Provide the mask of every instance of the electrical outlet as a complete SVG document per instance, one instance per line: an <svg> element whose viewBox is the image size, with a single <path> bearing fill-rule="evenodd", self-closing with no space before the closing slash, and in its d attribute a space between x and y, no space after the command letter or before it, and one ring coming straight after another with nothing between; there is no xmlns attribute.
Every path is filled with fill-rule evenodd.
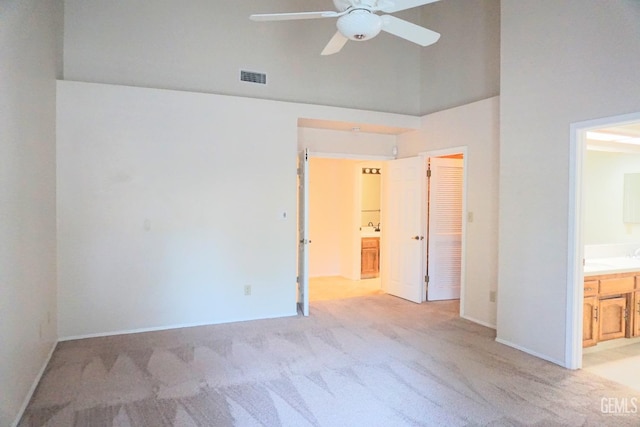
<svg viewBox="0 0 640 427"><path fill-rule="evenodd" d="M244 288L244 295L246 296L250 296L251 294L252 288L251 290L251 285L245 285Z"/></svg>
<svg viewBox="0 0 640 427"><path fill-rule="evenodd" d="M496 291L490 291L489 298L490 302L496 302Z"/></svg>

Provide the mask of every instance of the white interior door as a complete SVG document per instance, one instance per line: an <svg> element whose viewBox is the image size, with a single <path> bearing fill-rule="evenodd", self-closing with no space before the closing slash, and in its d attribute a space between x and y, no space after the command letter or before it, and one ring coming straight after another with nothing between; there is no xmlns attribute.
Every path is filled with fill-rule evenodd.
<svg viewBox="0 0 640 427"><path fill-rule="evenodd" d="M385 291L390 294L418 303L423 302L425 298L424 285L424 247L423 218L425 194L424 188L426 172L424 159L418 157L387 161L383 167L382 182L382 253L381 260L383 265L382 272L382 284Z"/></svg>
<svg viewBox="0 0 640 427"><path fill-rule="evenodd" d="M463 160L448 158L430 158L431 177L429 181L428 238L427 272L428 276L427 297L428 301L455 299L460 299L461 277L463 206Z"/></svg>
<svg viewBox="0 0 640 427"><path fill-rule="evenodd" d="M297 301L300 309L305 317L309 315L309 297L308 293L309 283L308 275L309 267L309 253L308 249L309 243L309 226L308 222L309 202L309 165L308 150L306 149L299 153L298 166L298 203L299 201L298 213L298 297Z"/></svg>

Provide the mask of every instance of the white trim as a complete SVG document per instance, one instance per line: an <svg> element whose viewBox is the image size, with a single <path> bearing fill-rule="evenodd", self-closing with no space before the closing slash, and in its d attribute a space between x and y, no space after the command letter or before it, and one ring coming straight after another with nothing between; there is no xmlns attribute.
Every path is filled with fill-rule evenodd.
<svg viewBox="0 0 640 427"><path fill-rule="evenodd" d="M582 365L582 338L583 304L579 304L584 298L584 287L576 285L583 282L584 278L582 260L584 255L583 232L583 201L582 197L583 189L583 168L585 147L584 142L584 133L579 126L572 124L570 134L569 194L569 206L568 213L569 217L567 263L568 268L567 277L566 337L565 346L565 366L570 369L580 369Z"/></svg>
<svg viewBox="0 0 640 427"><path fill-rule="evenodd" d="M394 156L361 154L343 153L314 152L309 151L309 157L336 159L356 160L369 161L376 161L395 160Z"/></svg>
<svg viewBox="0 0 640 427"><path fill-rule="evenodd" d="M59 342L92 338L106 337L120 335L125 335L150 332L170 330L204 326L209 326L223 324L261 320L270 319L289 317L294 317L298 315L296 308L296 311L283 314L277 314L264 317L247 318L239 319L224 320L213 322L202 322L186 324L170 325L157 327L143 328L106 332L80 335L64 337L59 339Z"/></svg>
<svg viewBox="0 0 640 427"><path fill-rule="evenodd" d="M468 206L467 202L468 196L468 167L469 163L467 146L453 147L418 153L425 161L431 157L440 157L458 154L462 154L463 158L463 178L462 211L462 229L461 244L462 248L461 255L461 272L460 295L460 317L466 318L465 310L466 276L467 250L467 212ZM427 219L426 210L423 210L423 218L425 218L425 225L424 229L426 232L426 223ZM425 200L426 198L426 190L425 192ZM425 270L427 268L425 264Z"/></svg>
<svg viewBox="0 0 640 427"><path fill-rule="evenodd" d="M583 350L582 345L583 300L584 294L582 283L584 279L582 260L584 256L583 227L583 169L586 146L585 135L587 131L603 127L620 126L640 121L640 112L571 123L570 126L569 188L568 231L567 278L566 288L567 292L566 304L565 363L558 363L570 369L580 369L582 365Z"/></svg>
<svg viewBox="0 0 640 427"><path fill-rule="evenodd" d="M556 364L560 366L566 367L563 361L551 358L544 354L539 353L506 340L500 338L496 338L496 342L513 348L528 354L547 361Z"/></svg>
<svg viewBox="0 0 640 427"><path fill-rule="evenodd" d="M417 154L428 157L439 157L460 154L467 155L468 146L458 146L436 150L424 151Z"/></svg>
<svg viewBox="0 0 640 427"><path fill-rule="evenodd" d="M33 396L38 385L39 384L44 373L56 348L58 342L56 340L53 344L45 360L33 382L26 396L25 397L16 417L12 423L12 427L17 427L20 421L23 416L26 409Z"/></svg>
<svg viewBox="0 0 640 427"><path fill-rule="evenodd" d="M477 319L469 316L463 315L461 313L460 317L464 319L480 325L491 329L496 330L497 328L496 324L494 324Z"/></svg>

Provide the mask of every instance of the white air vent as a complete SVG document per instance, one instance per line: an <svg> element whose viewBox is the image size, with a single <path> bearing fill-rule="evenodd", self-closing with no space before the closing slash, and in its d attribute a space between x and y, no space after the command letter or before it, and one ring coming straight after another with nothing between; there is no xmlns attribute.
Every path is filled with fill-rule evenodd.
<svg viewBox="0 0 640 427"><path fill-rule="evenodd" d="M262 84L266 84L266 74L262 73L241 70L240 74L241 80L242 81L246 82Z"/></svg>

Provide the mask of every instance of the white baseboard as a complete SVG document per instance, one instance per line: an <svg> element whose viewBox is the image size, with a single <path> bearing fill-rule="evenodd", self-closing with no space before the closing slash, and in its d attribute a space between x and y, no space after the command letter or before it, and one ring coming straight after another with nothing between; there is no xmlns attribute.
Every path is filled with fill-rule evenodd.
<svg viewBox="0 0 640 427"><path fill-rule="evenodd" d="M152 332L176 329L223 324L259 320L297 316L297 311L293 311L285 314L278 314L265 317L234 319L229 319L213 322L203 322L184 324L169 325L156 327L142 328L95 333L70 336L59 338L59 342L112 336L134 334L148 332Z"/></svg>
<svg viewBox="0 0 640 427"><path fill-rule="evenodd" d="M464 319L478 324L489 328L495 330L497 329L495 324L491 324L491 323L479 320L469 316L463 315L459 316Z"/></svg>
<svg viewBox="0 0 640 427"><path fill-rule="evenodd" d="M16 427L20 421L40 381L48 364L57 345L57 341L53 343L53 344L45 360L32 384L24 400L12 425L12 427Z"/></svg>
<svg viewBox="0 0 640 427"><path fill-rule="evenodd" d="M567 368L567 367L564 361L559 360L551 358L545 355L531 350L525 347L516 344L509 341L498 338L496 338L496 342L503 344L521 351L536 357L558 365Z"/></svg>

